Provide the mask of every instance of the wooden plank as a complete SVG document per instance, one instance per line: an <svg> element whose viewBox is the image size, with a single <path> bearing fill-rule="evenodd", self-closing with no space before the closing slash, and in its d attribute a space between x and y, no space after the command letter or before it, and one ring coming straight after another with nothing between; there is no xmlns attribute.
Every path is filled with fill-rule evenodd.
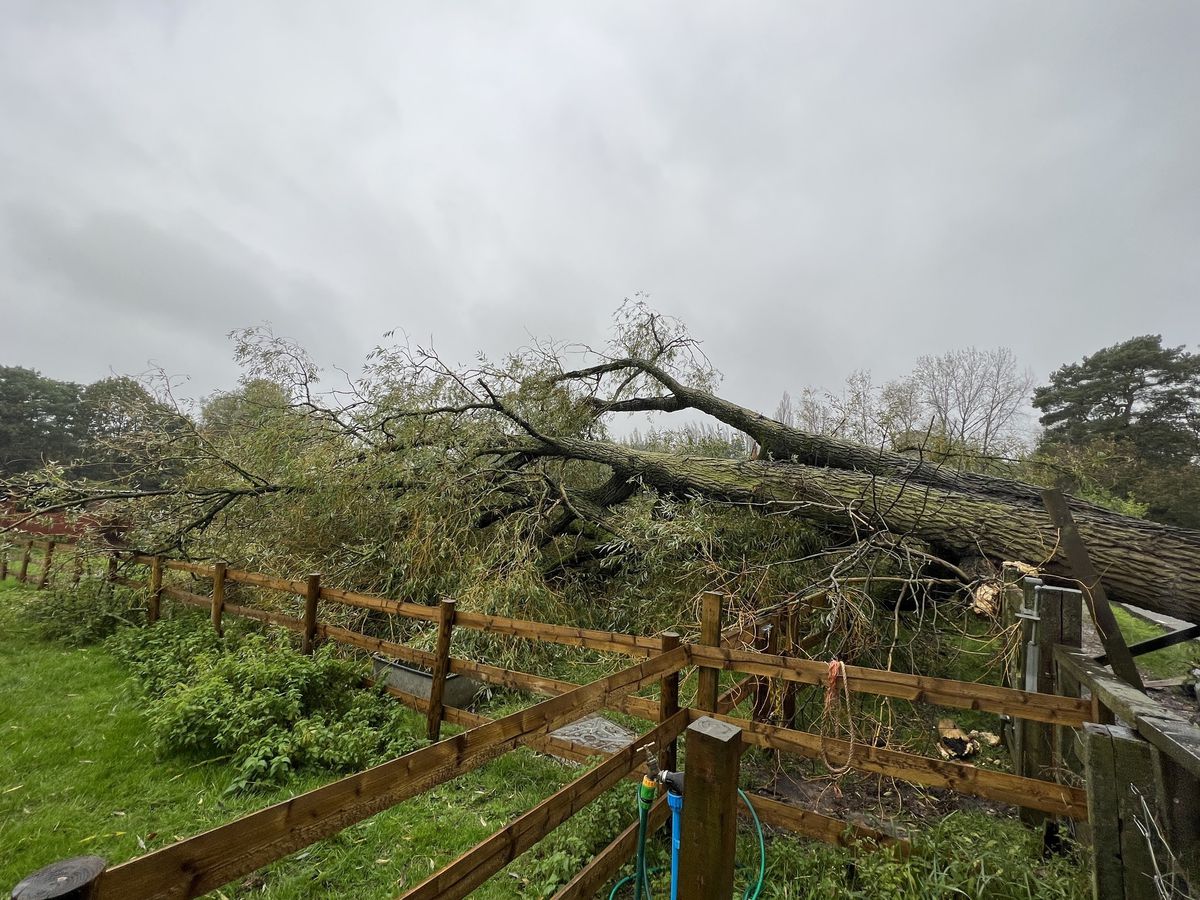
<svg viewBox="0 0 1200 900"><path fill-rule="evenodd" d="M680 677L678 671L664 676L659 685L659 701L657 722L664 723L676 715L680 711L679 698ZM661 745L660 762L663 769L667 771L676 771L678 763L678 750L676 741L672 739ZM677 632L667 631L660 635L661 651L665 653L673 650L681 644L681 637Z"/></svg>
<svg viewBox="0 0 1200 900"><path fill-rule="evenodd" d="M1073 674L1075 678L1088 687L1097 703L1108 709L1135 728L1141 736L1194 776L1200 777L1200 730L1080 653L1073 653L1065 648L1056 648L1055 658L1059 665Z"/></svg>
<svg viewBox="0 0 1200 900"><path fill-rule="evenodd" d="M325 586L321 590L321 599L355 607L379 611L384 613L436 623L438 618L438 611L436 607L388 599Z"/></svg>
<svg viewBox="0 0 1200 900"><path fill-rule="evenodd" d="M382 639L364 635L358 632L325 623L318 623L317 635L324 640L331 640L390 657L411 664L431 668L434 660L433 653Z"/></svg>
<svg viewBox="0 0 1200 900"><path fill-rule="evenodd" d="M1119 823L1119 796L1112 737L1109 726L1088 723L1083 730L1085 753L1088 816L1092 842L1091 873L1093 896L1107 900L1124 900L1124 882Z"/></svg>
<svg viewBox="0 0 1200 900"><path fill-rule="evenodd" d="M179 602L199 608L207 609L211 609L211 598L201 596L173 586L165 586L162 590L163 595L167 596Z"/></svg>
<svg viewBox="0 0 1200 900"><path fill-rule="evenodd" d="M679 880L678 894L685 898L723 898L731 896L733 889L736 840L739 768L743 741L740 727L709 716L699 716L687 727L685 739L687 757L678 876Z"/></svg>
<svg viewBox="0 0 1200 900"><path fill-rule="evenodd" d="M169 569L187 572L206 577L211 577L213 573L213 568L204 564L181 560L175 560L169 559L164 561L165 567Z"/></svg>
<svg viewBox="0 0 1200 900"><path fill-rule="evenodd" d="M108 870L99 883L98 900L194 897L214 889L458 775L464 774L511 748L527 735L545 732L601 708L617 696L643 688L686 664L686 650L678 648L539 704L241 818L233 822L153 852Z"/></svg>
<svg viewBox="0 0 1200 900"><path fill-rule="evenodd" d="M574 683L504 668L467 659L451 658L449 668L450 673L466 675L487 683L547 696L556 696L579 687ZM616 707L621 711L651 721L657 721L658 705L653 699L631 696L620 697Z"/></svg>
<svg viewBox="0 0 1200 900"><path fill-rule="evenodd" d="M645 744L650 743L659 746L674 739L686 724L687 714L678 711L672 718L641 736L629 746L613 754L605 761L563 788L401 896L405 900L456 900L465 896L580 810L631 773L645 758Z"/></svg>
<svg viewBox="0 0 1200 900"><path fill-rule="evenodd" d="M439 740L443 709L443 701L446 678L448 674L450 648L455 617L455 599L443 598L440 603L437 641L434 653L427 718L427 738L431 741Z"/></svg>
<svg viewBox="0 0 1200 900"><path fill-rule="evenodd" d="M596 855L565 885L553 896L552 900L592 900L604 887L612 882L623 865L636 851L638 825L636 821L618 835L615 839ZM665 797L660 797L652 806L649 814L648 831L655 831L665 823L671 814Z"/></svg>
<svg viewBox="0 0 1200 900"><path fill-rule="evenodd" d="M262 574L227 568L225 576L227 580L255 587L287 593L304 595L307 588L307 582L283 579Z"/></svg>
<svg viewBox="0 0 1200 900"><path fill-rule="evenodd" d="M314 652L317 641L318 609L321 575L317 573L313 573L308 576L305 586L305 603L303 615L302 648L302 654L309 655Z"/></svg>
<svg viewBox="0 0 1200 900"><path fill-rule="evenodd" d="M1068 504L1059 490L1043 490L1043 501L1052 522L1059 530L1060 543L1077 581L1082 587L1098 634L1116 673L1127 682L1139 690L1144 689L1141 677L1114 615L1101 580L1075 524Z"/></svg>
<svg viewBox="0 0 1200 900"><path fill-rule="evenodd" d="M999 686L907 674L854 666L845 666L847 686L853 691L951 707L982 710L1038 721L1077 726L1089 719L1090 707L1086 702L1076 699L1027 692ZM824 683L828 670L826 663L693 644L689 647L694 663L747 674L768 676L805 684L819 685Z"/></svg>
<svg viewBox="0 0 1200 900"><path fill-rule="evenodd" d="M520 743L538 752L582 764L590 764L607 753L577 742L542 734L525 736ZM468 710L445 706L443 718L446 722L466 728L474 728L495 720ZM428 700L385 683L381 686L387 693L415 711L427 714L429 706ZM365 679L367 686L377 683L372 679Z"/></svg>
<svg viewBox="0 0 1200 900"><path fill-rule="evenodd" d="M1118 779L1118 807L1120 819L1121 857L1124 871L1126 900L1159 900L1159 892L1154 879L1156 853L1165 856L1161 843L1153 839L1147 840L1142 828L1153 834L1158 812L1154 786L1154 771L1151 746L1128 729L1121 729L1112 726L1114 764Z"/></svg>
<svg viewBox="0 0 1200 900"><path fill-rule="evenodd" d="M583 628L520 620L499 616L466 612L459 612L456 617L456 625L488 632L494 634L506 634L532 640L549 642L638 657L654 655L659 652L659 638L637 636Z"/></svg>
<svg viewBox="0 0 1200 900"><path fill-rule="evenodd" d="M868 827L830 817L761 795L747 793L763 825L838 846L870 851L886 847L893 847L902 856L907 857L911 851L910 841ZM739 807L739 813L745 817L744 807Z"/></svg>
<svg viewBox="0 0 1200 900"><path fill-rule="evenodd" d="M722 596L715 592L705 592L701 599L700 645L707 645L705 649L720 649L722 626ZM698 674L698 684L696 698L696 708L708 711L716 711L719 688L719 669L701 662L701 667ZM693 661L702 661L703 658L693 655Z"/></svg>
<svg viewBox="0 0 1200 900"><path fill-rule="evenodd" d="M256 620L268 624L279 626L295 632L303 634L304 624L301 620L278 613L261 610L249 607L226 603L223 608L224 614Z"/></svg>
<svg viewBox="0 0 1200 900"><path fill-rule="evenodd" d="M149 587L149 583L145 580L125 578L126 577L118 577L114 579L114 583L120 586L136 590L145 590Z"/></svg>
<svg viewBox="0 0 1200 900"><path fill-rule="evenodd" d="M1086 819L1086 796L1082 790L1052 782L983 769L966 764L925 757L907 752L875 747L796 730L715 714L717 719L742 727L744 742L816 759L831 759L857 769L929 786L946 788L954 791L1082 820ZM691 715L700 716L701 712L693 710Z"/></svg>

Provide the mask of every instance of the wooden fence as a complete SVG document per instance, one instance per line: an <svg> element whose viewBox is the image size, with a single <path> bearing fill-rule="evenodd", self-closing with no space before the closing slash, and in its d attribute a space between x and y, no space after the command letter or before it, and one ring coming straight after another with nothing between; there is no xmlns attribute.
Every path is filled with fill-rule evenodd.
<svg viewBox="0 0 1200 900"><path fill-rule="evenodd" d="M304 653L328 641L429 669L433 677L428 699L390 688L391 694L426 715L432 745L96 874L92 896L104 898L189 898L232 881L521 745L580 761L608 756L596 767L406 893L404 897L461 898L612 785L639 772L647 741L661 748L668 768L674 765L676 741L688 724L706 716L738 726L743 744L814 759L838 759L852 769L1010 804L1042 815L1086 822L1099 812L1090 762L1085 787L1044 771L1002 772L885 747L854 743L763 720L762 689L824 684L830 670L826 663L728 645L746 637L744 627L723 628L721 595L704 594L698 640L684 643L675 633L639 636L462 611L446 600L434 607L327 587L316 573L295 581L211 564L107 551L103 579L146 594L149 625L159 620L164 599L206 611L219 632L226 616L249 618L295 632ZM1167 755L1188 771L1197 747L1175 727L1132 705L1083 661L1067 654L1056 662L1092 688L1090 699L846 665L843 686L850 692L994 713L1019 723L1090 739L1103 704L1155 735ZM457 628L611 653L631 658L630 666L584 686L450 655L451 636ZM909 851L906 841L757 795L753 804L765 824L828 842ZM621 710L653 725L626 749L607 755L548 734L561 725L604 708ZM464 674L488 684L519 689L548 698L522 711L495 720L444 704L444 683L449 674ZM320 619L331 604L375 611L436 629L435 650L425 650L344 628ZM628 830L619 835L557 894L561 898L590 896L629 860L635 835ZM302 617L227 602L230 582L304 598ZM42 571L30 574L32 541L21 546L19 579L45 587L55 564L80 548L41 541ZM171 570L212 581L203 595L163 581ZM694 705L680 706L681 670L698 669ZM743 698L755 697L751 719L728 715ZM744 676L723 694L718 692L722 671ZM439 741L442 721L467 730ZM652 821L662 823L667 809L661 802L652 809ZM757 629L750 629L755 646L772 648ZM8 551L0 559L0 577L9 573ZM146 568L145 578L128 577L134 566ZM637 695L646 688L657 688L658 697ZM81 567L75 563L71 576L78 582Z"/></svg>

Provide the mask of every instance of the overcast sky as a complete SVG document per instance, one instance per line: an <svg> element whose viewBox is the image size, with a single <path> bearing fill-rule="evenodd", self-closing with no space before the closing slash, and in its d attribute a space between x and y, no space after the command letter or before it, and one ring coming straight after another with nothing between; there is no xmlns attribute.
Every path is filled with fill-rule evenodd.
<svg viewBox="0 0 1200 900"><path fill-rule="evenodd" d="M906 372L918 355L967 346L1011 346L1040 378L1065 361L1139 333L1161 333L1173 345L1200 340L1200 2L1145 2L666 3L136 2L0 0L0 362L84 382L157 364L192 379L185 392L202 395L237 378L227 332L264 321L305 344L321 362L354 368L389 328L403 329L458 359L517 348L529 334L599 342L621 298L646 291L661 310L686 319L726 378L724 394L770 413L783 389L838 385L853 368L870 367L880 379Z"/></svg>

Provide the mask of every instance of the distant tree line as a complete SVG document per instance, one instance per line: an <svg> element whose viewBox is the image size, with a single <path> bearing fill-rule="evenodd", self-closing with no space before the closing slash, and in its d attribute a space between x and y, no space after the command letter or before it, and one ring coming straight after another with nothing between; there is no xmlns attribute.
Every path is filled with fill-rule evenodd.
<svg viewBox="0 0 1200 900"><path fill-rule="evenodd" d="M172 409L152 396L144 386L130 377L114 376L85 385L49 378L34 370L21 367L0 367L0 471L4 478L41 470L49 463L63 467L65 476L104 481L130 476L135 463L119 448L123 438L159 423L169 423L175 416Z"/></svg>
<svg viewBox="0 0 1200 900"><path fill-rule="evenodd" d="M1160 334L1135 337L1058 368L1041 387L1007 347L984 351L974 347L919 359L910 374L878 385L867 370L854 371L839 392L805 389L796 396L785 392L773 417L790 427L883 449L916 454L956 467L1000 474L1055 486L1126 513L1189 528L1200 528L1200 358L1183 347L1164 347ZM691 436L691 442L722 443L726 435L710 427ZM1041 433L1032 428L1025 413L1029 402L1040 412ZM651 443L665 441L651 432Z"/></svg>

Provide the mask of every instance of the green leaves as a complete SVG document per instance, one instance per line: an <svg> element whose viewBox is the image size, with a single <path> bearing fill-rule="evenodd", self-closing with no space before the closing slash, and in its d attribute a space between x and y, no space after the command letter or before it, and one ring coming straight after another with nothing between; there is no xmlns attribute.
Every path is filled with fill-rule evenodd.
<svg viewBox="0 0 1200 900"><path fill-rule="evenodd" d="M307 657L292 650L286 636L245 633L220 639L197 617L185 616L159 623L154 629L125 630L114 638L109 646L133 668L147 701L152 732L163 751L207 757L229 757L237 773L227 790L234 792L285 781L298 769L353 771L413 749L420 743L404 732L401 707L380 694L362 689L360 668L324 650Z"/></svg>

